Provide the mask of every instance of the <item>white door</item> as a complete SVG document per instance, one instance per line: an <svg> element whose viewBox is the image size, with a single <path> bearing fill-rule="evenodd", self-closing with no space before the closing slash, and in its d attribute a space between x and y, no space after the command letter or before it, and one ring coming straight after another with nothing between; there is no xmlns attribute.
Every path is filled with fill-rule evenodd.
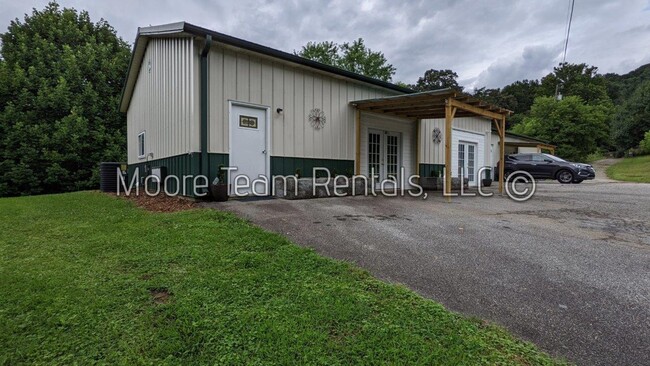
<svg viewBox="0 0 650 366"><path fill-rule="evenodd" d="M478 145L475 143L460 141L458 144L458 175L460 178L461 174L468 179L470 185L475 185L477 182L477 157Z"/></svg>
<svg viewBox="0 0 650 366"><path fill-rule="evenodd" d="M246 176L251 183L262 175L268 178L267 125L267 110L264 108L259 108L232 104L230 118L230 146L229 165L238 169L230 172L230 194L235 194L234 187L234 180L238 179L239 186L245 185L246 179L242 177L238 178L236 176ZM264 186L260 184L255 187L255 191L259 193L264 192ZM239 193L252 193L250 189L240 188Z"/></svg>
<svg viewBox="0 0 650 366"><path fill-rule="evenodd" d="M369 129L368 138L368 176L374 175L376 184L384 180L391 180L398 183L400 170L401 153L400 134L395 132L383 131L379 130ZM392 188L397 185L387 185L386 188Z"/></svg>

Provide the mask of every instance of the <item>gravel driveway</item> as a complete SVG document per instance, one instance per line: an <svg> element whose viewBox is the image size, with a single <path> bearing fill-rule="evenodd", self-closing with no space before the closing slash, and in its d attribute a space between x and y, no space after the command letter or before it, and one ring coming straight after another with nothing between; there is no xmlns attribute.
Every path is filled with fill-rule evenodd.
<svg viewBox="0 0 650 366"><path fill-rule="evenodd" d="M283 200L233 201L212 206L232 211L269 230L284 234L295 242L314 249L323 255L356 263L384 280L401 283L457 312L486 319L501 324L517 335L534 343L550 353L583 365L650 365L650 185L597 180L576 185L562 185L550 182L539 184L537 196L521 204L504 197L480 198L456 198L449 204L441 196L430 196L425 200L420 198L354 197L290 201Z"/></svg>

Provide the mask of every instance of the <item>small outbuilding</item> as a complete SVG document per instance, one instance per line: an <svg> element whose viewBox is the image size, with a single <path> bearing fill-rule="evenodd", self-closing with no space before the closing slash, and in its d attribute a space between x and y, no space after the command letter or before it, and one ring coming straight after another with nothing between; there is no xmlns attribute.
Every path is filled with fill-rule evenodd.
<svg viewBox="0 0 650 366"><path fill-rule="evenodd" d="M480 184L478 173L481 167L493 167L506 150L505 119L510 111L481 101L459 91L448 89L418 93L403 87L350 72L184 22L139 28L119 110L127 114L128 165L129 177L138 172L141 179L150 174L164 174L178 177L204 175L212 181L222 167L237 167L235 174L243 174L253 179L259 176L296 175L311 177L313 167L325 167L335 174L368 176L373 171L380 180L391 179L400 187L410 188L405 176L443 176L443 171L452 172L446 175L447 189L451 188L451 177L457 177L462 168L471 185ZM191 187L191 177L186 183Z"/></svg>

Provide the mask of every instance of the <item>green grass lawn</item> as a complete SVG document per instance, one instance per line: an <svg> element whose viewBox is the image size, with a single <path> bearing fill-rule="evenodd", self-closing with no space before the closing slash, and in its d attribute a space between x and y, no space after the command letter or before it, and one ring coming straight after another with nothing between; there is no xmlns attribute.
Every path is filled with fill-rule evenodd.
<svg viewBox="0 0 650 366"><path fill-rule="evenodd" d="M611 179L634 182L645 183L650 183L650 155L642 156L629 158L625 158L619 162L607 168L606 173Z"/></svg>
<svg viewBox="0 0 650 366"><path fill-rule="evenodd" d="M205 209L163 214L146 212L127 201L97 193L85 192L71 194L0 199L0 364L87 364L91 363L126 364L402 364L558 364L529 343L515 339L501 328L457 315L403 287L384 283L354 266L324 258L281 237L251 225L233 215Z"/></svg>

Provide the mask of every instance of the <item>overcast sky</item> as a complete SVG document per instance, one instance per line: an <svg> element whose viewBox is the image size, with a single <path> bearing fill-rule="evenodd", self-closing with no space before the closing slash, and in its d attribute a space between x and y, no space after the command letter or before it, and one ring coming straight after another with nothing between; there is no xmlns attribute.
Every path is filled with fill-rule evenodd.
<svg viewBox="0 0 650 366"><path fill-rule="evenodd" d="M500 87L520 79L536 79L546 74L561 60L569 0L526 1L504 0L479 1L469 0L401 1L388 0L288 1L281 2L238 0L223 1L215 0L117 0L105 1L59 0L62 6L88 10L93 20L106 19L128 43L133 43L138 26L156 25L184 20L194 24L289 52L297 50L308 41L330 40L340 43L362 37L371 49L380 50L398 70L393 80L412 83L428 69L452 69L458 73L461 85L471 87ZM576 0L567 61L574 63L585 62L599 67L600 72L625 73L650 61L650 2L646 0ZM34 7L43 8L47 0L0 0L0 32L4 32L12 18L21 18Z"/></svg>

